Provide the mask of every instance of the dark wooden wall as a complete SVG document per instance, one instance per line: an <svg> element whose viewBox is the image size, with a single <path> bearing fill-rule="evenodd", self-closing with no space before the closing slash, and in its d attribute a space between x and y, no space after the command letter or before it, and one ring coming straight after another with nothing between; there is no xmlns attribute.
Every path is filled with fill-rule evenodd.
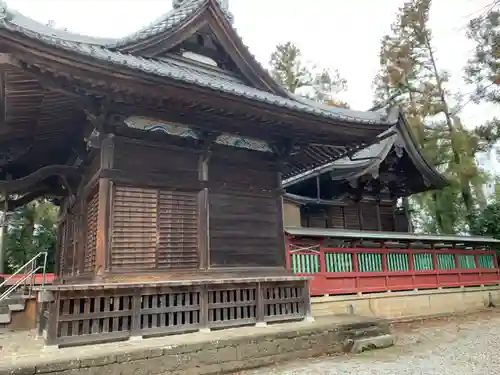
<svg viewBox="0 0 500 375"><path fill-rule="evenodd" d="M283 257L284 247L282 236L277 234L282 233L282 210L281 197L278 193L279 183L278 173L275 166L255 163L248 164L245 160L230 159L221 155L215 155L210 159L209 168L209 204L210 264L215 267L222 266L278 266L283 265Z"/></svg>
<svg viewBox="0 0 500 375"><path fill-rule="evenodd" d="M395 207L395 203L391 201L382 201L378 204L374 201L363 201L359 203L349 200L342 205L336 206L311 206L301 209L302 225L304 227L330 228L356 230L380 231L407 231L407 224L406 229L402 230L405 226L401 218L397 218Z"/></svg>
<svg viewBox="0 0 500 375"><path fill-rule="evenodd" d="M75 277L89 277L95 272L96 257L97 219L99 198L97 186L92 186L86 193L79 196L74 201L66 200L62 206L62 211L58 234L58 243L57 247L59 263L57 266L57 274L64 279ZM88 173L92 173L90 169Z"/></svg>
<svg viewBox="0 0 500 375"><path fill-rule="evenodd" d="M163 143L133 139L115 136L106 140L100 152L88 167L76 200L67 204L60 228L60 274L67 278L92 274L171 270L187 270L232 267L285 267L280 180L277 164L269 155L221 146L215 146L208 157L202 150L170 146Z"/></svg>

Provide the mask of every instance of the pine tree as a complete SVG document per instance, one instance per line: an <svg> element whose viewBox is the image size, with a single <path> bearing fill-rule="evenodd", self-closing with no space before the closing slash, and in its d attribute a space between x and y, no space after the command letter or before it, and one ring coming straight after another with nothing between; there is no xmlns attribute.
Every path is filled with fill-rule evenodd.
<svg viewBox="0 0 500 375"><path fill-rule="evenodd" d="M433 224L426 225L438 232L450 233L460 229L460 222L469 223L475 209L474 192L481 190L483 173L481 174L475 160L475 149L471 147L473 135L462 127L459 119L452 111L448 103L449 94L446 89L448 74L439 69L432 44L432 34L428 24L431 0L414 0L406 2L399 11L397 18L391 28L391 34L384 37L382 41L380 55L381 70L375 80L376 103L388 102L401 105L408 118L409 122L428 160L446 174L451 181L451 186L444 191L424 194L413 201L424 213L431 216ZM461 203L449 201L460 197Z"/></svg>
<svg viewBox="0 0 500 375"><path fill-rule="evenodd" d="M500 1L495 1L481 14L473 19L469 22L467 35L475 44L475 48L473 56L468 62L466 69L466 81L475 86L475 91L472 99L477 102L480 101L487 101L500 104Z"/></svg>
<svg viewBox="0 0 500 375"><path fill-rule="evenodd" d="M291 92L305 96L332 106L348 108L347 104L337 99L335 95L347 89L347 85L346 79L342 78L337 70L329 69L320 69L316 66L306 63L299 48L290 42L278 45L270 57L271 75L276 81Z"/></svg>

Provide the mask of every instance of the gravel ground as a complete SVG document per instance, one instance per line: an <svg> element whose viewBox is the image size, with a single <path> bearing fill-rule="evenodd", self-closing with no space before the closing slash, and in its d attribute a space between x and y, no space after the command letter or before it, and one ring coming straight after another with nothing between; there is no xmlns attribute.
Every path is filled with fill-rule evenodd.
<svg viewBox="0 0 500 375"><path fill-rule="evenodd" d="M397 344L392 348L375 351L367 352L354 356L349 355L316 359L288 364L271 368L242 372L238 375L284 375L305 374L326 375L330 374L341 375L366 375L370 374L389 375L409 374L430 375L500 375L500 310L496 310L467 316L430 320L424 322L402 323L394 326L394 332L397 337Z"/></svg>

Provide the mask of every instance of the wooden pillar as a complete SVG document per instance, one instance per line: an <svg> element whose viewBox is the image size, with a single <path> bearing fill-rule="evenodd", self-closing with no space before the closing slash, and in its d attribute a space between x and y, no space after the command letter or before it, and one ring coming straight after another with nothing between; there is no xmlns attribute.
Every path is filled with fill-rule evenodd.
<svg viewBox="0 0 500 375"><path fill-rule="evenodd" d="M407 227L408 233L413 233L413 227L411 217L411 212L409 202L407 197L404 197L403 200L403 205L404 209L405 217L407 221Z"/></svg>
<svg viewBox="0 0 500 375"><path fill-rule="evenodd" d="M110 258L110 222L112 199L112 181L108 178L99 178L98 185L99 197L97 221L96 251L95 272L96 275L101 275L110 270L111 265ZM114 150L113 135L109 134L102 142L101 147L101 169L113 169Z"/></svg>
<svg viewBox="0 0 500 375"><path fill-rule="evenodd" d="M375 208L376 210L376 215L377 227L377 231L381 231L382 229L381 221L380 204L380 199L377 199Z"/></svg>
<svg viewBox="0 0 500 375"><path fill-rule="evenodd" d="M198 199L198 234L199 244L198 248L199 268L202 269L206 269L210 268L210 216L209 193L209 188L204 188L199 192ZM211 149L218 135L217 133L205 133L202 135L203 147L203 152L199 155L198 170L198 179L202 182L209 182L209 163L211 156Z"/></svg>
<svg viewBox="0 0 500 375"><path fill-rule="evenodd" d="M8 201L8 193L3 194L5 200L4 205L1 209L0 215L0 274L3 274L5 271L4 267L7 237L7 223Z"/></svg>
<svg viewBox="0 0 500 375"><path fill-rule="evenodd" d="M321 197L320 180L320 178L318 174L316 177L316 192L317 200L320 201Z"/></svg>
<svg viewBox="0 0 500 375"><path fill-rule="evenodd" d="M363 212L361 202L361 200L357 199L356 202L358 217L360 230L363 230L364 227L363 222Z"/></svg>
<svg viewBox="0 0 500 375"><path fill-rule="evenodd" d="M396 223L397 219L396 213L397 205L397 198L393 198L391 203L392 211L392 231L396 232L397 227Z"/></svg>
<svg viewBox="0 0 500 375"><path fill-rule="evenodd" d="M210 242L209 219L209 192L208 188L204 188L198 195L198 230L199 244L198 248L199 266L200 269L208 269L210 265Z"/></svg>
<svg viewBox="0 0 500 375"><path fill-rule="evenodd" d="M381 187L382 189L381 183L378 179L375 185L375 203L376 203L375 207L376 213L375 211L376 217L376 227L377 231L381 231L382 230L381 217L380 209L381 195Z"/></svg>

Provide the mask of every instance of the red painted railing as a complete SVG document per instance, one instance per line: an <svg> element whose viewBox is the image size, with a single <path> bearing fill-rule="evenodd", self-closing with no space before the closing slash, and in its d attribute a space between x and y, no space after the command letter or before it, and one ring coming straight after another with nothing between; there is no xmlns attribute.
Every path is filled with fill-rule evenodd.
<svg viewBox="0 0 500 375"><path fill-rule="evenodd" d="M286 243L287 255L287 267L299 275L309 275L314 277L310 284L311 295L316 296L330 294L345 294L423 289L434 289L442 287L476 286L500 284L500 273L495 251L489 250L428 249L422 250L408 249L364 248L338 248L324 246L322 240L302 242L289 236Z"/></svg>
<svg viewBox="0 0 500 375"><path fill-rule="evenodd" d="M23 274L18 274L20 275L16 275L9 280L6 285L8 286L13 285L25 275ZM43 280L43 275L41 274L35 274L34 277L33 284L36 285L42 284ZM46 284L50 284L54 281L55 277L56 276L52 273L47 273L46 276L45 282ZM0 279L8 279L11 275L7 274L0 274Z"/></svg>

